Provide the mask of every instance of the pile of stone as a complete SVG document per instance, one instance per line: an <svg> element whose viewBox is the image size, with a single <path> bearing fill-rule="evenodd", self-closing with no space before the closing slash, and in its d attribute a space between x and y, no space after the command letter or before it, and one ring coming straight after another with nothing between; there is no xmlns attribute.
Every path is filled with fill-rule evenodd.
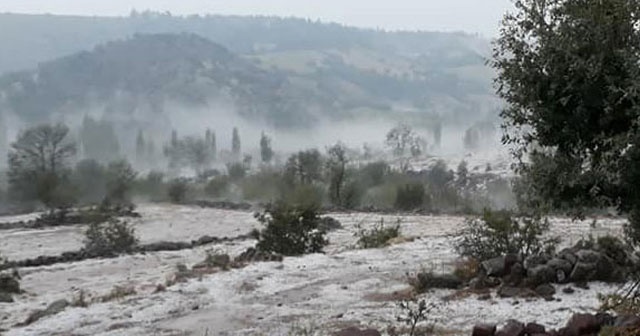
<svg viewBox="0 0 640 336"><path fill-rule="evenodd" d="M551 284L575 283L580 285L590 281L623 282L639 263L636 256L625 249L619 241L612 239L607 246L600 246L596 243L586 244L582 242L571 248L565 249L553 255L541 254L523 259L517 255L507 255L498 257L481 262L477 276L469 282L469 288L478 290L500 286L497 294L502 297L525 296L536 296L549 297L555 295L555 290Z"/></svg>
<svg viewBox="0 0 640 336"><path fill-rule="evenodd" d="M640 316L635 316L631 315L614 317L608 314L600 313L595 315L589 314L574 314L567 323L565 327L558 329L547 330L545 326L535 323L531 323L525 324L519 321L513 320L508 321L502 328L498 329L496 325L484 324L476 325L473 329L472 336L576 336L605 334L610 335L640 335Z"/></svg>

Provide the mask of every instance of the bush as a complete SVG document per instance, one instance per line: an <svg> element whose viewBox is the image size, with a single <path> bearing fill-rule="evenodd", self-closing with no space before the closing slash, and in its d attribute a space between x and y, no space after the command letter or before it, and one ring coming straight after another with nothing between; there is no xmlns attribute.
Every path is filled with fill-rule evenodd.
<svg viewBox="0 0 640 336"><path fill-rule="evenodd" d="M412 184L407 184L403 186L398 186L397 191L395 205L396 208L402 210L413 210L421 208L423 206L425 198L425 189L423 184L417 183Z"/></svg>
<svg viewBox="0 0 640 336"><path fill-rule="evenodd" d="M186 179L175 179L169 184L168 191L168 195L171 202L177 204L183 203L185 201L188 189L188 185Z"/></svg>
<svg viewBox="0 0 640 336"><path fill-rule="evenodd" d="M354 234L358 239L357 245L361 248L365 249L382 247L387 245L388 242L392 239L400 236L400 220L398 219L395 226L385 227L384 224L384 219L380 219L379 223L369 230L361 228L361 224L357 226L358 231Z"/></svg>
<svg viewBox="0 0 640 336"><path fill-rule="evenodd" d="M456 251L463 257L469 257L478 260L485 260L507 254L518 254L525 257L543 252L552 252L557 244L557 238L543 240L542 235L549 230L549 221L538 217L514 219L508 211L495 211L485 210L481 218L467 220L464 227L458 234L459 239L455 244Z"/></svg>
<svg viewBox="0 0 640 336"><path fill-rule="evenodd" d="M246 166L241 163L230 163L228 164L227 165L227 173L230 178L235 181L235 180L239 180L245 177L247 172Z"/></svg>
<svg viewBox="0 0 640 336"><path fill-rule="evenodd" d="M465 258L456 262L455 267L453 273L456 277L464 281L468 281L474 278L478 273L480 265L477 259L470 258Z"/></svg>
<svg viewBox="0 0 640 336"><path fill-rule="evenodd" d="M397 304L402 313L397 316L397 321L405 324L409 328L408 335L410 336L414 336L418 335L418 324L423 323L427 323L426 329L424 333L420 333L420 335L429 334L434 330L435 322L432 315L438 307L435 303L431 303L427 304L425 300L420 300L419 302L413 301L402 301Z"/></svg>
<svg viewBox="0 0 640 336"><path fill-rule="evenodd" d="M135 235L135 229L125 222L118 220L112 220L106 224L94 223L90 224L89 227L85 233L84 250L89 253L94 255L101 256L115 255L115 254L132 252L138 244L138 240Z"/></svg>
<svg viewBox="0 0 640 336"><path fill-rule="evenodd" d="M210 180L205 187L205 194L210 197L217 198L224 196L228 192L230 184L230 180L228 176L219 176Z"/></svg>
<svg viewBox="0 0 640 336"><path fill-rule="evenodd" d="M284 203L277 204L268 206L264 212L256 214L256 218L261 224L265 226L263 230L255 232L258 240L257 249L263 252L281 254L287 256L295 256L310 253L315 253L322 252L322 248L329 243L325 238L326 232L320 228L321 221L315 208L296 207L290 206Z"/></svg>

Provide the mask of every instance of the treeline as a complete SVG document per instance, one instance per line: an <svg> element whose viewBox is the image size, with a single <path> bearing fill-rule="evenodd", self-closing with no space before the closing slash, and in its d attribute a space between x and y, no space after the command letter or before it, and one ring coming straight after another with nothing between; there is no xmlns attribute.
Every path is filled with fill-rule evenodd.
<svg viewBox="0 0 640 336"><path fill-rule="evenodd" d="M274 162L275 153L269 136L263 133L260 140L259 158L255 163L251 155L243 154L241 140L237 127L232 131L232 145L230 150L218 150L215 131L208 130L200 137L193 136L181 137L174 131L162 150L169 166L166 172L152 170L145 174L139 174L127 160L98 161L92 154L77 162L77 148L65 124L37 126L21 132L11 147L8 157L7 192L11 199L24 207L44 206L51 211L75 206L98 205L110 207L129 207L135 197L150 201L169 201L177 203L187 203L203 200L249 201L260 203L283 201L292 204L332 207L340 209L388 210L460 213L478 212L485 207L508 207L514 204L509 181L489 171L471 174L463 160L454 172L442 160L419 172L410 170L411 165L427 148L426 142L409 127L402 124L389 131L386 138L386 144L393 156L392 162L378 161L369 154L362 155L339 142L323 151L316 149L303 150L289 156L283 164ZM146 157L150 147L140 131L136 140L137 156ZM181 177L179 170L189 166L196 174L191 178Z"/></svg>

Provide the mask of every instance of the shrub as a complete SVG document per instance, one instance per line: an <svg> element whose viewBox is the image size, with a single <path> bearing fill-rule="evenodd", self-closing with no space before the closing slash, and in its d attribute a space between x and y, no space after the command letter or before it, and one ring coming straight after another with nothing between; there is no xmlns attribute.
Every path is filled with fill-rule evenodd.
<svg viewBox="0 0 640 336"><path fill-rule="evenodd" d="M397 321L406 324L409 329L408 336L417 336L417 328L418 324L432 322L427 327L427 331L433 331L435 323L430 315L437 309L437 305L434 303L427 304L425 300L420 300L419 302L413 301L402 301L397 304L401 311L401 312L397 317Z"/></svg>
<svg viewBox="0 0 640 336"><path fill-rule="evenodd" d="M455 249L461 256L473 258L477 260L484 260L507 254L518 254L525 257L543 252L552 252L557 242L557 238L543 239L542 235L550 229L548 220L537 217L514 219L508 211L495 211L485 210L481 218L467 220L464 227L458 234L459 240L455 242Z"/></svg>
<svg viewBox="0 0 640 336"><path fill-rule="evenodd" d="M480 264L477 259L471 258L465 258L456 262L453 274L458 278L464 281L468 281L474 278L478 273Z"/></svg>
<svg viewBox="0 0 640 336"><path fill-rule="evenodd" d="M640 295L633 295L633 292L629 295L612 294L608 295L598 295L601 304L600 311L612 311L619 315L640 315Z"/></svg>
<svg viewBox="0 0 640 336"><path fill-rule="evenodd" d="M414 210L422 207L424 203L425 197L425 189L423 184L417 183L407 184L403 186L399 186L397 189L395 204L395 208L402 210Z"/></svg>
<svg viewBox="0 0 640 336"><path fill-rule="evenodd" d="M597 243L598 249L617 263L621 265L626 265L628 261L628 257L627 259L629 249L625 245L619 238L612 236L608 235L597 238Z"/></svg>
<svg viewBox="0 0 640 336"><path fill-rule="evenodd" d="M123 298L128 296L135 295L136 291L134 287L130 286L119 286L115 285L109 293L103 296L98 299L102 302L108 302L110 301L123 299Z"/></svg>
<svg viewBox="0 0 640 336"><path fill-rule="evenodd" d="M230 163L228 164L227 165L227 173L229 177L233 180L239 180L245 177L247 172L246 166L241 163Z"/></svg>
<svg viewBox="0 0 640 336"><path fill-rule="evenodd" d="M392 239L400 236L400 219L398 219L396 225L387 227L384 224L384 219L381 218L378 224L374 225L374 227L369 230L361 228L360 223L356 227L358 231L354 234L358 239L357 245L361 248L366 249L384 247Z"/></svg>
<svg viewBox="0 0 640 336"><path fill-rule="evenodd" d="M210 197L217 198L224 196L228 192L230 184L230 180L228 176L219 176L210 180L206 185L204 190L206 195Z"/></svg>
<svg viewBox="0 0 640 336"><path fill-rule="evenodd" d="M290 206L284 203L277 204L268 206L263 213L256 214L257 220L266 227L256 233L258 241L257 248L261 251L271 253L276 253L288 256L295 256L310 253L317 253L322 251L322 248L329 243L325 238L326 232L320 228L321 221L315 208Z"/></svg>
<svg viewBox="0 0 640 336"><path fill-rule="evenodd" d="M118 220L112 220L105 224L97 223L91 223L85 233L84 250L92 255L103 256L132 252L138 244L138 240L135 235L135 230L128 223Z"/></svg>
<svg viewBox="0 0 640 336"><path fill-rule="evenodd" d="M186 198L186 196L188 189L188 185L186 179L175 179L169 184L168 191L168 195L171 202L177 204L183 203Z"/></svg>
<svg viewBox="0 0 640 336"><path fill-rule="evenodd" d="M432 272L427 271L418 272L415 276L410 276L407 280L416 293L424 293L431 289L455 289L459 288L462 284L462 280L456 276L452 274L447 274L437 275Z"/></svg>

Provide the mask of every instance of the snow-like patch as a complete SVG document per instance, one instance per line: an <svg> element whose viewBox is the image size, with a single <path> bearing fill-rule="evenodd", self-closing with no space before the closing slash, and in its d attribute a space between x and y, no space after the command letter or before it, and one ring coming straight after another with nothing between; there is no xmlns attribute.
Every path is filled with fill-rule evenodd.
<svg viewBox="0 0 640 336"><path fill-rule="evenodd" d="M389 294L407 287L406 274L424 269L440 272L450 271L456 256L451 243L465 218L454 216L413 216L352 213L331 215L342 222L345 228L330 233L327 253L285 258L283 262L256 263L243 268L209 275L170 287L164 292L154 293L156 287L174 273L176 264L183 263L190 266L202 260L208 249L217 249L235 256L254 244L251 240L212 245L191 250L142 254L102 260L91 260L21 270L25 294L18 297L16 303L0 305L0 328L9 330L6 335L86 334L95 335L286 335L292 325L314 325L326 331L347 324L363 323L383 330L394 324L398 309L394 301L373 300L374 294ZM590 290L579 290L573 295L564 294L558 289L560 301L532 301L507 299L481 302L474 296L446 302L442 299L452 292L440 290L425 294L423 298L438 302L441 307L435 314L440 328L466 335L477 321L501 323L512 318L560 327L573 312L591 311L598 306L596 294L616 290L613 286L595 283ZM166 205L145 205L140 207L143 218L133 221L143 242L191 240L203 235L232 236L247 233L257 224L251 213ZM18 259L81 247L82 227L65 227L44 230L16 230L3 233L0 242L1 253ZM62 298L70 300L81 289L95 296L107 293L116 285L134 286L138 294L117 301L93 304L86 308L71 308L26 327L13 327L28 316L29 312ZM357 223L368 228L381 219L392 225L400 217L404 235L411 238L404 243L379 249L361 250L353 249ZM588 235L619 234L623 220L602 218L592 227L591 221L575 222L561 218L552 218L552 234L561 236L568 244Z"/></svg>

